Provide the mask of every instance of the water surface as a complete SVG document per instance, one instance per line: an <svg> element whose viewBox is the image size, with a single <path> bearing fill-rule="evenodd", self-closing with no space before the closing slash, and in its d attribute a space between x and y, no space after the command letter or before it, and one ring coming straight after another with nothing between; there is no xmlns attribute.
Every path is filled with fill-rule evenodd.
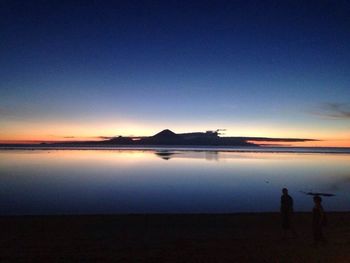
<svg viewBox="0 0 350 263"><path fill-rule="evenodd" d="M121 213L218 213L278 211L281 187L288 187L295 202L295 211L309 211L312 207L312 198L299 191L309 191L333 193L336 197L324 197L324 208L329 211L350 211L350 153L311 153L257 152L198 151L168 150L164 149L152 150L117 150L113 149L63 150L44 149L40 150L0 150L0 215L17 214L98 214Z"/></svg>

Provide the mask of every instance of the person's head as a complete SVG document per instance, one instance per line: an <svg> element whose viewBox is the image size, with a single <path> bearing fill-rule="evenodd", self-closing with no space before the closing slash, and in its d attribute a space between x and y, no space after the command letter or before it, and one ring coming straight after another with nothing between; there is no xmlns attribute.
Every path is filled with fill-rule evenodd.
<svg viewBox="0 0 350 263"><path fill-rule="evenodd" d="M284 188L283 187L282 192L284 195L288 195L288 189L286 188Z"/></svg>
<svg viewBox="0 0 350 263"><path fill-rule="evenodd" d="M321 204L322 200L323 199L319 196L317 195L313 197L313 200L315 204Z"/></svg>

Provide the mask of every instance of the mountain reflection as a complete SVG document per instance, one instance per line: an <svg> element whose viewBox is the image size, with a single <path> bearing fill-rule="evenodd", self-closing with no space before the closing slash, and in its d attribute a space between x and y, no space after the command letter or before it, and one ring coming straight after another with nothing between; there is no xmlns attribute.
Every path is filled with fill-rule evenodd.
<svg viewBox="0 0 350 263"><path fill-rule="evenodd" d="M195 159L203 159L207 161L219 161L219 151L205 151L183 152L179 152L164 150L159 150L161 151L156 151L154 154L164 160L169 160L175 158Z"/></svg>
<svg viewBox="0 0 350 263"><path fill-rule="evenodd" d="M164 160L169 160L176 154L175 152L167 151L158 151L154 153L156 154L155 155L163 159Z"/></svg>

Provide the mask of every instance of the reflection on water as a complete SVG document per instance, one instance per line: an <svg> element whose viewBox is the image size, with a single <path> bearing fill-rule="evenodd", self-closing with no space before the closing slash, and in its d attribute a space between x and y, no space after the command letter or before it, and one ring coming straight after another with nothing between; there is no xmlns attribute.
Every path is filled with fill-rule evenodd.
<svg viewBox="0 0 350 263"><path fill-rule="evenodd" d="M295 202L295 209L299 211L309 211L312 206L311 197L300 192L324 192L336 194L336 196L323 198L325 209L329 211L350 210L350 154L229 152L211 151L184 151L164 150L148 150L0 150L0 214L10 214L115 213L205 213L218 212L222 213L243 212L278 211L281 187L288 187Z"/></svg>
<svg viewBox="0 0 350 263"><path fill-rule="evenodd" d="M161 150L163 151L156 151L155 154L161 158L165 160L168 160L175 154L177 153L169 151L165 150Z"/></svg>

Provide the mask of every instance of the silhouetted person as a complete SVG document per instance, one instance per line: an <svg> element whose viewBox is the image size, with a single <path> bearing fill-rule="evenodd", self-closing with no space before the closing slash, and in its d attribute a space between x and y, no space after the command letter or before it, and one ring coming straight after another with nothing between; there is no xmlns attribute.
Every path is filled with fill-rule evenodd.
<svg viewBox="0 0 350 263"><path fill-rule="evenodd" d="M296 237L296 232L292 223L292 218L294 210L293 207L293 201L292 197L288 194L288 189L286 188L282 188L281 205L280 209L281 215L282 224L283 232L283 237L286 238L287 236L287 232L290 231L292 232L294 237Z"/></svg>
<svg viewBox="0 0 350 263"><path fill-rule="evenodd" d="M326 219L323 207L322 206L322 198L317 195L313 197L314 205L312 212L313 212L313 234L314 244L316 245L320 243L320 242L325 243L326 241L324 237L322 229L326 224Z"/></svg>

